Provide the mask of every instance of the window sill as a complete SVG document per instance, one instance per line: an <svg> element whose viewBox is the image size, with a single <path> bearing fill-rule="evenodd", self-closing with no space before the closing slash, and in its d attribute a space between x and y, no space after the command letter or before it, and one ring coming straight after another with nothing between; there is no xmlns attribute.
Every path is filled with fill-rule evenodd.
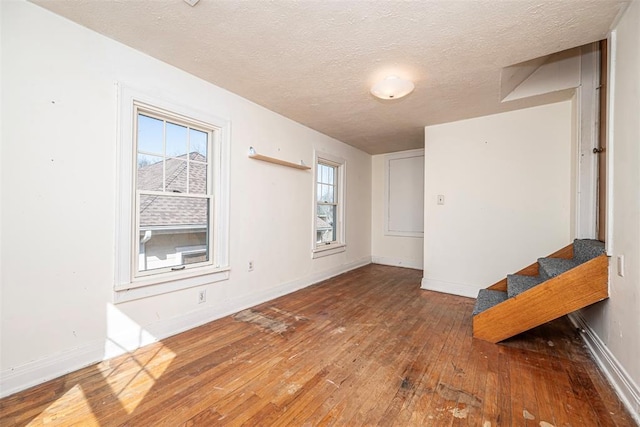
<svg viewBox="0 0 640 427"><path fill-rule="evenodd" d="M385 230L384 234L385 236L404 237L424 238L424 232L401 231L397 231Z"/></svg>
<svg viewBox="0 0 640 427"><path fill-rule="evenodd" d="M166 293L203 285L223 281L229 279L230 269L227 267L209 271L202 274L185 276L178 276L159 278L146 278L142 281L135 281L129 284L117 285L114 294L114 304L150 297Z"/></svg>
<svg viewBox="0 0 640 427"><path fill-rule="evenodd" d="M312 259L315 259L332 255L343 252L347 249L345 244L335 244L330 246L314 249L312 252Z"/></svg>

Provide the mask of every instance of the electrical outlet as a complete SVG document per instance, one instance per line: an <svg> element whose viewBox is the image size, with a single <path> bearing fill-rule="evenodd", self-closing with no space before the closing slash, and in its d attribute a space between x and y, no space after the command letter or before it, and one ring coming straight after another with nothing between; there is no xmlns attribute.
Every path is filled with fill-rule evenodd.
<svg viewBox="0 0 640 427"><path fill-rule="evenodd" d="M254 263L251 259L248 263L248 271L250 272L254 270Z"/></svg>
<svg viewBox="0 0 640 427"><path fill-rule="evenodd" d="M206 302L206 290L200 290L198 294L198 304Z"/></svg>

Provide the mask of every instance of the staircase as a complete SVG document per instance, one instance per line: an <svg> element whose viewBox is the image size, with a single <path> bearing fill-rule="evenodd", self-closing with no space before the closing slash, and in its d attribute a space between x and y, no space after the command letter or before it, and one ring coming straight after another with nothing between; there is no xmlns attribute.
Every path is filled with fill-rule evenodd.
<svg viewBox="0 0 640 427"><path fill-rule="evenodd" d="M480 289L473 313L473 337L494 343L498 342L604 299L608 298L608 261L603 243L596 240L576 239L573 244L562 249L513 274L485 289Z"/></svg>

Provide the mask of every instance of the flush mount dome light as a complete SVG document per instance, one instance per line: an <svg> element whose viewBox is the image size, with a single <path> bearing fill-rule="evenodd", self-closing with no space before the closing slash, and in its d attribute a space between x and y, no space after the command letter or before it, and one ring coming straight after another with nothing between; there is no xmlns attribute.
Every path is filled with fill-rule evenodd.
<svg viewBox="0 0 640 427"><path fill-rule="evenodd" d="M405 96L412 92L415 86L414 86L413 82L401 78L396 76L389 76L374 85L371 89L371 93L375 96L382 99L397 99Z"/></svg>

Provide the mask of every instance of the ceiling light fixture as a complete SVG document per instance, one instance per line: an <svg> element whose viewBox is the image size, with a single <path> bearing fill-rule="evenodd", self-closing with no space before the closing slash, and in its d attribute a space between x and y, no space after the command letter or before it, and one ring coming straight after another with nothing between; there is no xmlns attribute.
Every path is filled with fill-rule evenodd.
<svg viewBox="0 0 640 427"><path fill-rule="evenodd" d="M382 99L397 99L405 96L412 92L415 86L411 81L392 75L375 84L371 89L371 93L375 96Z"/></svg>

